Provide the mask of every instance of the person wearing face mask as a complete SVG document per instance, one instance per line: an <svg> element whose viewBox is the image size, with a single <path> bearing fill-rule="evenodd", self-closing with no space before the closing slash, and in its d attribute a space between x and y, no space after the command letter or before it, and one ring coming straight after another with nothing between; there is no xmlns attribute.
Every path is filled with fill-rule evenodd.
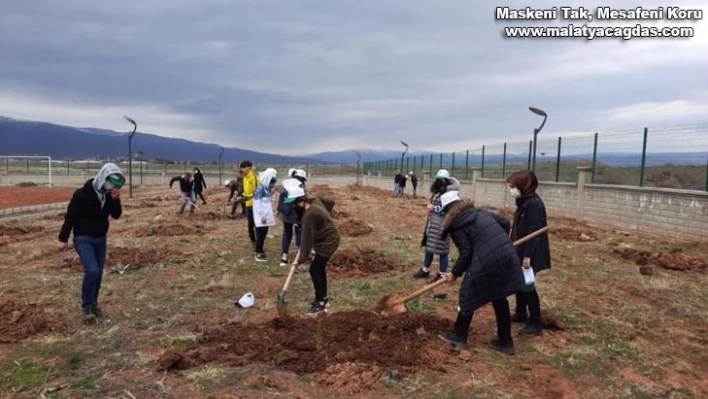
<svg viewBox="0 0 708 399"><path fill-rule="evenodd" d="M296 248L299 249L301 244L301 235L302 231L300 223L302 214L290 204L283 201L287 198L287 187L293 184L301 186L306 192L306 173L304 170L291 168L288 172L289 179L283 180L278 201L277 210L278 219L283 222L283 232L281 240L281 259L280 266L289 266L288 255L294 232L295 244Z"/></svg>
<svg viewBox="0 0 708 399"><path fill-rule="evenodd" d="M544 203L536 192L538 185L537 177L532 171L524 170L512 174L507 180L511 196L515 198L516 206L510 237L513 242L547 226L547 216ZM516 306L512 321L527 324L519 331L519 335L542 335L540 299L534 282L515 294ZM551 268L551 262L549 238L546 232L537 237L516 247L517 253L523 268L533 268L534 275L543 270Z"/></svg>
<svg viewBox="0 0 708 399"><path fill-rule="evenodd" d="M203 175L199 168L195 167L193 171L193 177L194 185L193 190L195 194L195 201L196 201L197 196L202 199L202 204L205 206L207 202L202 194L203 190L207 190L207 186Z"/></svg>
<svg viewBox="0 0 708 399"><path fill-rule="evenodd" d="M73 231L73 244L83 266L84 274L81 290L81 304L83 321L87 324L94 324L105 316L98 305L98 301L107 251L107 235L109 228L109 218L118 219L122 214L122 208L120 198L120 190L125 183L125 178L120 168L115 163L106 163L100 170L94 178L90 179L80 188L75 191L68 205L62 226L58 236L58 246L61 251L67 251L69 237Z"/></svg>
<svg viewBox="0 0 708 399"><path fill-rule="evenodd" d="M302 242L298 256L291 265L296 267L309 259L311 251L314 250L315 255L311 262L309 271L315 291L315 298L306 314L315 315L322 312L326 312L329 305L328 296L326 266L329 260L336 251L340 243L341 235L334 222L331 215L335 202L327 197L309 197L300 185L289 186L288 197L285 199L286 203L292 203L295 208L303 209L302 224Z"/></svg>
<svg viewBox="0 0 708 399"><path fill-rule="evenodd" d="M459 190L459 182L454 178L450 177L449 171L445 169L441 169L436 173L434 182L431 186L431 194L430 203L427 205L428 215L421 246L425 248L425 252L423 264L421 269L412 276L417 279L427 279L430 275L430 268L434 259L435 255L439 255L439 272L429 282L431 283L442 279L447 271L449 261L450 239L442 239L442 224L443 218L440 212L441 208L441 195L450 190Z"/></svg>
<svg viewBox="0 0 708 399"><path fill-rule="evenodd" d="M276 224L272 206L273 197L274 197L273 189L277 181L277 171L272 168L268 168L259 175L259 184L254 193L253 208L253 214L256 238L255 255L255 260L259 262L266 262L269 260L264 251L264 246L268 231L270 226L274 226Z"/></svg>

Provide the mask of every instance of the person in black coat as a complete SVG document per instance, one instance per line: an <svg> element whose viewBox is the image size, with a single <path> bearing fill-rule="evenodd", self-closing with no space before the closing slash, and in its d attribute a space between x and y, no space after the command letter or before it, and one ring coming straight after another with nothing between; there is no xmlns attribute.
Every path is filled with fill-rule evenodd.
<svg viewBox="0 0 708 399"><path fill-rule="evenodd" d="M179 183L181 195L181 202L179 210L178 215L182 214L187 203L190 202L190 212L193 213L194 212L196 200L193 189L194 182L190 173L185 173L184 176L175 176L170 180L169 187L172 188L173 184L178 181Z"/></svg>
<svg viewBox="0 0 708 399"><path fill-rule="evenodd" d="M193 186L193 190L195 194L195 202L197 196L202 199L202 204L205 205L206 201L202 194L203 190L207 190L207 186L203 175L199 168L195 167L193 171L193 180L194 184Z"/></svg>
<svg viewBox="0 0 708 399"><path fill-rule="evenodd" d="M516 207L511 234L511 239L515 241L540 229L547 226L547 216L545 206L542 200L536 192L538 181L536 175L531 171L524 170L514 173L507 179L510 189L510 195L516 199ZM540 300L534 283L526 287L516 294L516 309L512 318L512 322L524 322L528 323L518 332L522 335L542 335ZM543 270L551 268L550 244L548 234L544 233L517 247L517 254L524 268L533 268L534 275Z"/></svg>
<svg viewBox="0 0 708 399"><path fill-rule="evenodd" d="M495 314L498 336L489 343L494 348L510 355L516 354L511 333L511 317L507 297L525 286L525 281L522 269L513 244L509 238L510 223L507 219L497 214L476 208L473 202L460 200L458 191L449 191L442 195L442 211L445 215L443 225L443 235L449 235L459 252L459 256L451 271L444 277L451 282L464 275L460 288L458 313L453 332L438 336L444 341L459 349L465 347L473 317L475 311L491 301Z"/></svg>
<svg viewBox="0 0 708 399"><path fill-rule="evenodd" d="M82 313L84 324L94 324L105 315L98 306L98 301L107 251L107 233L110 225L109 218L118 219L122 214L122 208L120 198L120 190L125 182L125 178L120 168L112 163L106 163L94 178L90 179L80 188L75 191L69 203L58 238L58 246L61 251L66 251L68 247L68 239L72 232L74 236L73 243L84 269L84 274L81 291Z"/></svg>
<svg viewBox="0 0 708 399"><path fill-rule="evenodd" d="M413 171L412 171L409 173L413 191L413 197L416 198L417 194L417 186L418 182L417 177Z"/></svg>

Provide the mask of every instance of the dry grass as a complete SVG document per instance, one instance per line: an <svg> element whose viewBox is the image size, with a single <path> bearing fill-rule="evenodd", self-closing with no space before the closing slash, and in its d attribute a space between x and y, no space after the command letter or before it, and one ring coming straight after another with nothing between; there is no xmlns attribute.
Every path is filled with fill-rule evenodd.
<svg viewBox="0 0 708 399"><path fill-rule="evenodd" d="M289 268L277 266L281 226L271 229L266 245L272 260L266 264L253 262L244 221L175 214L176 207L171 200L142 208L136 199L122 219L113 223L108 246L139 250L155 249L169 253L160 263L112 273L107 266L100 300L110 319L88 329L80 323L78 299L82 275L78 261L70 266L52 249L61 220L49 219L23 222L47 232L31 239L14 241L0 248L0 295L39 306L64 323L63 328L47 335L29 336L21 343L0 346L0 395L15 397L123 397L204 397L228 393L245 397L303 396L331 398L332 392L313 390L307 375L294 378L279 375L266 382L248 377L278 371L231 369L215 364L176 373L154 372L155 363L166 348L192 346L201 339L201 332L227 322L260 323L276 317L275 303ZM399 382L388 381L377 397L449 398L578 397L619 398L658 395L675 398L708 396L708 359L705 354L708 330L708 278L706 273L669 271L655 266L653 276L639 275L638 266L611 255L611 249L629 247L664 253L678 247L691 256L708 260L708 251L700 246L636 237L553 219L550 228L579 228L597 236L597 241L567 241L552 236L553 269L537 276L542 305L566 324L565 331L547 331L543 337L516 339L518 356L508 358L480 345L495 335L493 312L486 305L474 319L469 359L445 370L405 377ZM341 249L360 247L379 250L384 258L405 265L391 273L354 278L329 279L333 310L372 309L381 297L391 293L408 294L421 286L410 277L422 263L423 253L419 245L425 218L425 202L364 189L357 192L338 195L338 209L348 215L337 222L361 221L372 227L371 233L343 239ZM454 322L457 291L455 286L438 290L449 294L446 300L434 300L425 295L409 305L409 312L433 312ZM303 314L314 292L308 273L296 275L287 294L289 313ZM182 225L187 235L136 235L155 225ZM220 213L228 191L209 192L207 210ZM254 292L256 307L242 310L233 304L245 292ZM420 349L437 348L443 356L457 356L435 342L423 342ZM450 266L458 256L453 248ZM358 200L347 200L355 193Z"/></svg>

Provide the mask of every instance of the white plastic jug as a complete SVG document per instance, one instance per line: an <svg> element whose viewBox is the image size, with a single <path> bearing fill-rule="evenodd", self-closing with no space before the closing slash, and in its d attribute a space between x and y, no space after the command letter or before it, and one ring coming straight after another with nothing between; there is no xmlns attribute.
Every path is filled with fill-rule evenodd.
<svg viewBox="0 0 708 399"><path fill-rule="evenodd" d="M242 307L243 308L248 308L253 306L255 301L254 295L250 292L245 294L238 300L238 305Z"/></svg>

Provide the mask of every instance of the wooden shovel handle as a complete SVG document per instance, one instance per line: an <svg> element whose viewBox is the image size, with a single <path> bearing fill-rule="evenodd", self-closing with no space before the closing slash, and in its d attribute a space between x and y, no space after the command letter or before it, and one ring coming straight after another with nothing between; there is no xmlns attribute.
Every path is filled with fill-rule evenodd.
<svg viewBox="0 0 708 399"><path fill-rule="evenodd" d="M517 246L526 242L548 231L548 226L546 226L514 242L513 243L514 246Z"/></svg>
<svg viewBox="0 0 708 399"><path fill-rule="evenodd" d="M291 265L291 267L287 278L282 291L286 291L291 281L293 276L296 269L296 265ZM300 251L299 248L295 258L296 262L299 257Z"/></svg>
<svg viewBox="0 0 708 399"><path fill-rule="evenodd" d="M416 291L401 299L397 300L393 303L394 306L403 303L407 302L441 285L446 283L447 279L443 278L443 279L437 281L424 287L423 287Z"/></svg>

